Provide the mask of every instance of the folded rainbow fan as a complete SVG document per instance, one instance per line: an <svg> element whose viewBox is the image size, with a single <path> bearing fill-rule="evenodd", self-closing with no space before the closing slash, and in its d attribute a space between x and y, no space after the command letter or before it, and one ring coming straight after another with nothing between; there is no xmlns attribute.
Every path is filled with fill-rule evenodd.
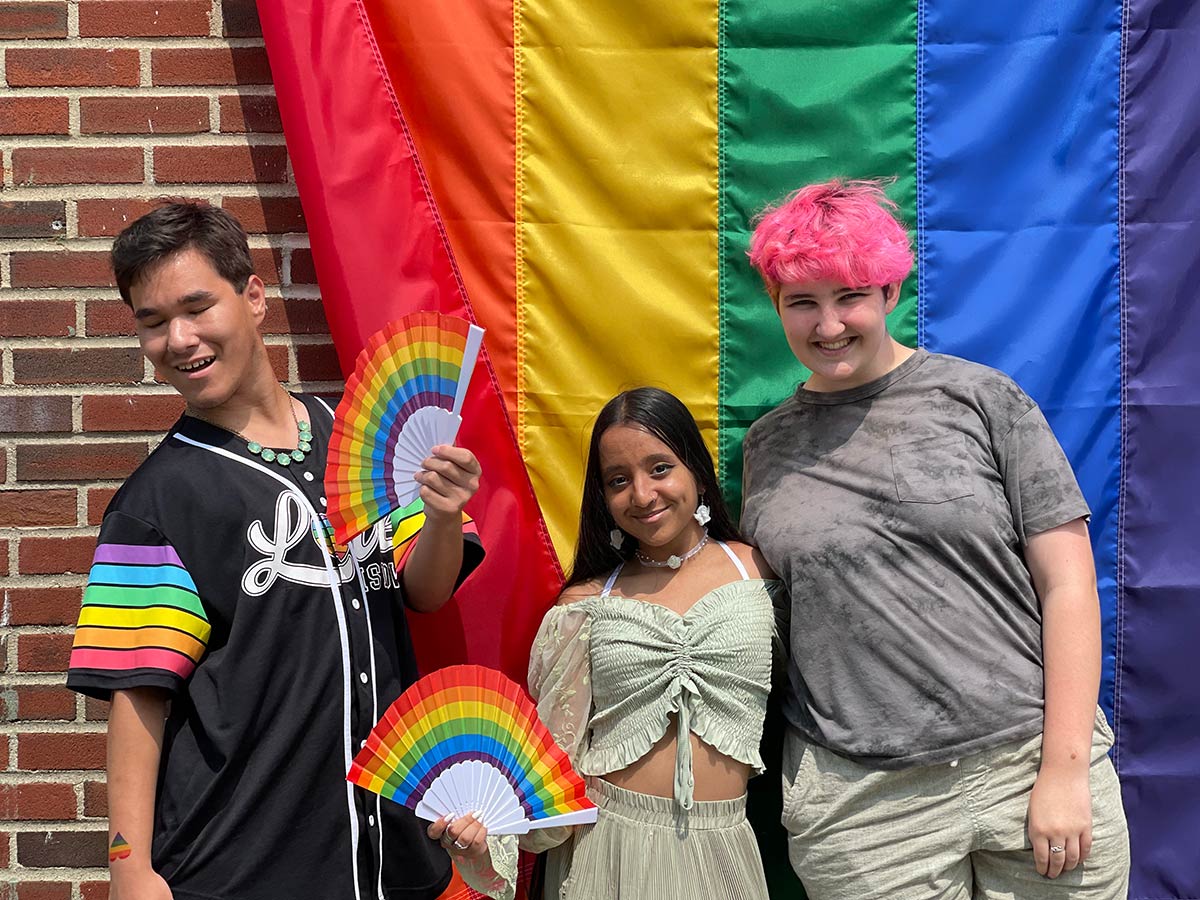
<svg viewBox="0 0 1200 900"><path fill-rule="evenodd" d="M347 780L411 808L419 816L433 822L444 815L454 817L475 812L491 834L523 834L530 829L595 822L598 810L586 796L584 782L572 768L565 752L555 743L526 694L512 681L498 671L474 665L459 665L438 670L416 682L395 701L376 725L352 763Z"/></svg>
<svg viewBox="0 0 1200 900"><path fill-rule="evenodd" d="M396 320L374 335L359 354L336 413L329 450L325 481L329 517L337 543L344 544L393 511L411 504L421 487L412 478L435 445L453 443L461 423L461 410L485 330L458 318L434 312L417 312Z"/></svg>

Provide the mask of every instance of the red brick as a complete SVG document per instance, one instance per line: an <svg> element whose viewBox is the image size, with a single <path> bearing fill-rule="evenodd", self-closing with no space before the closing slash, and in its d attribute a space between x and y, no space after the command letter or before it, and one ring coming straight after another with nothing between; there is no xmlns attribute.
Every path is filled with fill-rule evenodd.
<svg viewBox="0 0 1200 900"><path fill-rule="evenodd" d="M95 538L88 536L60 537L22 537L18 552L18 565L22 574L85 574L89 571L95 546Z"/></svg>
<svg viewBox="0 0 1200 900"><path fill-rule="evenodd" d="M173 0L169 2L138 0L123 0L116 2L109 0L82 0L79 4L79 32L82 37L145 37L208 36L210 32L208 16L212 0Z"/></svg>
<svg viewBox="0 0 1200 900"><path fill-rule="evenodd" d="M25 881L21 882L13 882L12 886L15 890L15 900L70 900L72 893L72 885L67 882L40 882Z"/></svg>
<svg viewBox="0 0 1200 900"><path fill-rule="evenodd" d="M342 375L336 352L332 344L323 344L311 345L305 344L296 347L298 376L301 381L341 381Z"/></svg>
<svg viewBox="0 0 1200 900"><path fill-rule="evenodd" d="M136 395L123 394L119 395L88 395L83 398L83 427L84 431L117 432L165 432L182 413L184 405L182 398L175 394Z"/></svg>
<svg viewBox="0 0 1200 900"><path fill-rule="evenodd" d="M236 217L249 234L264 234L301 233L306 231L302 207L298 197L269 197L255 196L243 197L225 196L222 201L222 207Z"/></svg>
<svg viewBox="0 0 1200 900"><path fill-rule="evenodd" d="M49 490L0 490L0 527L37 527L74 526L77 522L77 492L69 489Z"/></svg>
<svg viewBox="0 0 1200 900"><path fill-rule="evenodd" d="M9 541L6 539L0 539L0 577L6 577L10 574L9 559Z"/></svg>
<svg viewBox="0 0 1200 900"><path fill-rule="evenodd" d="M317 276L313 256L310 249L305 248L297 248L292 251L291 258L291 284L317 284Z"/></svg>
<svg viewBox="0 0 1200 900"><path fill-rule="evenodd" d="M88 336L131 336L135 334L134 320L130 307L121 300L88 300L85 305L85 328Z"/></svg>
<svg viewBox="0 0 1200 900"><path fill-rule="evenodd" d="M0 133L18 135L65 135L69 133L69 101L67 97L39 97L9 96L0 98Z"/></svg>
<svg viewBox="0 0 1200 900"><path fill-rule="evenodd" d="M81 134L187 134L209 131L209 104L207 98L199 97L85 97L80 100Z"/></svg>
<svg viewBox="0 0 1200 900"><path fill-rule="evenodd" d="M79 235L83 237L113 237L138 218L165 203L177 200L189 200L194 198L158 197L150 200L134 199L81 199L77 201ZM117 305L128 311L120 301L116 301Z"/></svg>
<svg viewBox="0 0 1200 900"><path fill-rule="evenodd" d="M64 234L66 217L64 201L50 200L52 201L22 201L0 202L0 238L43 237L57 237ZM4 334L12 334L11 332L0 330Z"/></svg>
<svg viewBox="0 0 1200 900"><path fill-rule="evenodd" d="M16 447L16 473L19 481L88 481L125 479L147 456L147 445L143 442L115 443L98 444L68 444L24 445Z"/></svg>
<svg viewBox="0 0 1200 900"><path fill-rule="evenodd" d="M85 781L84 786L84 815L90 817L104 817L108 815L108 800L106 783L102 781Z"/></svg>
<svg viewBox="0 0 1200 900"><path fill-rule="evenodd" d="M77 801L72 785L59 783L0 784L0 819L11 821L21 820L52 821L73 820L76 815Z"/></svg>
<svg viewBox="0 0 1200 900"><path fill-rule="evenodd" d="M151 59L152 79L153 85L202 85L271 84L271 74L265 50L259 48L182 49L153 49Z"/></svg>
<svg viewBox="0 0 1200 900"><path fill-rule="evenodd" d="M266 348L269 360L271 364L274 376L280 381L286 381L290 379L289 368L289 360L288 347L281 345L271 345Z"/></svg>
<svg viewBox="0 0 1200 900"><path fill-rule="evenodd" d="M143 149L136 147L95 147L89 148L40 147L15 149L12 153L13 182L19 185L96 184L121 184L140 183L144 181L144 164Z"/></svg>
<svg viewBox="0 0 1200 900"><path fill-rule="evenodd" d="M11 299L0 302L0 333L7 337L69 337L75 324L75 304L69 301L52 301Z"/></svg>
<svg viewBox="0 0 1200 900"><path fill-rule="evenodd" d="M255 272L268 285L280 285L282 278L282 252L277 248L251 248L251 257Z"/></svg>
<svg viewBox="0 0 1200 900"><path fill-rule="evenodd" d="M71 398L64 396L46 396L17 395L0 398L0 433L39 433L70 432L72 428ZM4 306L15 301L7 301Z"/></svg>
<svg viewBox="0 0 1200 900"><path fill-rule="evenodd" d="M110 886L109 882L103 881L98 882L80 882L80 889L82 900L109 900L110 894Z"/></svg>
<svg viewBox="0 0 1200 900"><path fill-rule="evenodd" d="M17 652L17 665L19 671L36 673L55 672L63 672L67 670L73 640L71 634L21 634L18 639Z"/></svg>
<svg viewBox="0 0 1200 900"><path fill-rule="evenodd" d="M225 133L282 133L283 129L277 102L274 95L248 95L222 96L219 101L220 117L220 130Z"/></svg>
<svg viewBox="0 0 1200 900"><path fill-rule="evenodd" d="M224 0L222 5L223 33L225 37L260 37L262 33L257 11L255 0Z"/></svg>
<svg viewBox="0 0 1200 900"><path fill-rule="evenodd" d="M18 686L6 692L5 699L9 705L6 718L18 721L43 720L73 720L76 716L76 695L64 687L45 685Z"/></svg>
<svg viewBox="0 0 1200 900"><path fill-rule="evenodd" d="M286 148L282 146L176 146L155 148L153 172L155 182L162 184L174 183L189 184L212 183L282 183L287 181L287 159Z"/></svg>
<svg viewBox="0 0 1200 900"><path fill-rule="evenodd" d="M25 733L18 736L18 768L25 771L48 770L97 770L105 767L106 737L104 733Z"/></svg>
<svg viewBox="0 0 1200 900"><path fill-rule="evenodd" d="M0 39L62 38L67 36L67 4L63 2L5 2L0 5Z"/></svg>
<svg viewBox="0 0 1200 900"><path fill-rule="evenodd" d="M109 715L110 703L91 697L85 697L85 719L90 722L102 721L106 721Z"/></svg>
<svg viewBox="0 0 1200 900"><path fill-rule="evenodd" d="M51 832L39 831L19 833L17 837L17 863L21 866L37 868L70 867L101 867L107 865L107 852L108 842L107 831L71 831ZM60 737L78 739L86 736L73 736L64 735ZM97 735L101 740L101 748L103 748L103 735Z"/></svg>
<svg viewBox="0 0 1200 900"><path fill-rule="evenodd" d="M85 349L23 348L12 351L14 379L17 384L62 384L139 383L143 375L142 355L137 347L123 348L89 348Z"/></svg>
<svg viewBox="0 0 1200 900"><path fill-rule="evenodd" d="M262 324L262 331L267 334L328 334L328 328L321 301L317 299L290 299L282 300L273 298L268 301L267 313Z"/></svg>
<svg viewBox="0 0 1200 900"><path fill-rule="evenodd" d="M87 488L87 525L99 525L108 506L116 492L118 488Z"/></svg>
<svg viewBox="0 0 1200 900"><path fill-rule="evenodd" d="M5 54L6 75L9 86L81 87L86 86L137 86L140 81L140 66L139 51L132 49L39 48L35 49L8 49Z"/></svg>
<svg viewBox="0 0 1200 900"><path fill-rule="evenodd" d="M108 252L102 251L24 251L10 253L11 283L14 288L31 287L115 287Z"/></svg>
<svg viewBox="0 0 1200 900"><path fill-rule="evenodd" d="M76 622L80 608L82 589L77 587L26 588L14 587L5 589L9 620L8 624L14 626L37 625L72 625Z"/></svg>

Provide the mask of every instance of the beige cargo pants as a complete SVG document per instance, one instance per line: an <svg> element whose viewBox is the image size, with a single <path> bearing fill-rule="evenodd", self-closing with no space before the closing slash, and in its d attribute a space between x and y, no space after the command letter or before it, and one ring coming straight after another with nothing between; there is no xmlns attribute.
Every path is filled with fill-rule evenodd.
<svg viewBox="0 0 1200 900"><path fill-rule="evenodd" d="M887 771L866 768L810 743L790 728L784 747L783 822L789 833L789 857L811 900L1030 900L1080 898L1091 900L1124 900L1127 896L1129 861L1128 835L1118 780L1107 752L1114 738L1099 710L1093 738L1090 780L1092 794L1093 848L1087 861L1051 880L1037 873L1025 826L1029 797L1040 762L1041 737L1002 746L946 764Z"/></svg>

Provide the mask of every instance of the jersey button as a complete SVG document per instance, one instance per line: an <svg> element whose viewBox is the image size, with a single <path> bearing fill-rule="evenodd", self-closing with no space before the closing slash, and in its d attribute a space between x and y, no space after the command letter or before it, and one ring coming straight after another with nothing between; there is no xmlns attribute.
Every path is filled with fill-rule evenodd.
<svg viewBox="0 0 1200 900"><path fill-rule="evenodd" d="M303 472L303 476L305 480L310 482L314 480L314 475L310 472Z"/></svg>
<svg viewBox="0 0 1200 900"><path fill-rule="evenodd" d="M353 609L357 610L360 609L361 604L357 598L352 598L351 602Z"/></svg>
<svg viewBox="0 0 1200 900"><path fill-rule="evenodd" d="M321 497L320 502L323 507L327 507L327 500L325 497Z"/></svg>
<svg viewBox="0 0 1200 900"><path fill-rule="evenodd" d="M367 684L369 680L368 674L364 672L360 672L359 679L363 684Z"/></svg>
<svg viewBox="0 0 1200 900"><path fill-rule="evenodd" d="M369 815L368 818L368 822L369 826L373 827L375 824L375 818L373 815Z"/></svg>

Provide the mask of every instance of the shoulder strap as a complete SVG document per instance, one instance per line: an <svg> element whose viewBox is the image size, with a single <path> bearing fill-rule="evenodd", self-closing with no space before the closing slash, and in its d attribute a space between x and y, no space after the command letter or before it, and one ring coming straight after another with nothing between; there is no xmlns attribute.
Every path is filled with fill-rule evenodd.
<svg viewBox="0 0 1200 900"><path fill-rule="evenodd" d="M609 595L623 567L623 563L621 563L612 572L606 582L600 596L604 597Z"/></svg>
<svg viewBox="0 0 1200 900"><path fill-rule="evenodd" d="M749 576L747 571L735 552L724 542L718 540L716 542L726 553L737 569L741 576L742 580L748 580Z"/></svg>

